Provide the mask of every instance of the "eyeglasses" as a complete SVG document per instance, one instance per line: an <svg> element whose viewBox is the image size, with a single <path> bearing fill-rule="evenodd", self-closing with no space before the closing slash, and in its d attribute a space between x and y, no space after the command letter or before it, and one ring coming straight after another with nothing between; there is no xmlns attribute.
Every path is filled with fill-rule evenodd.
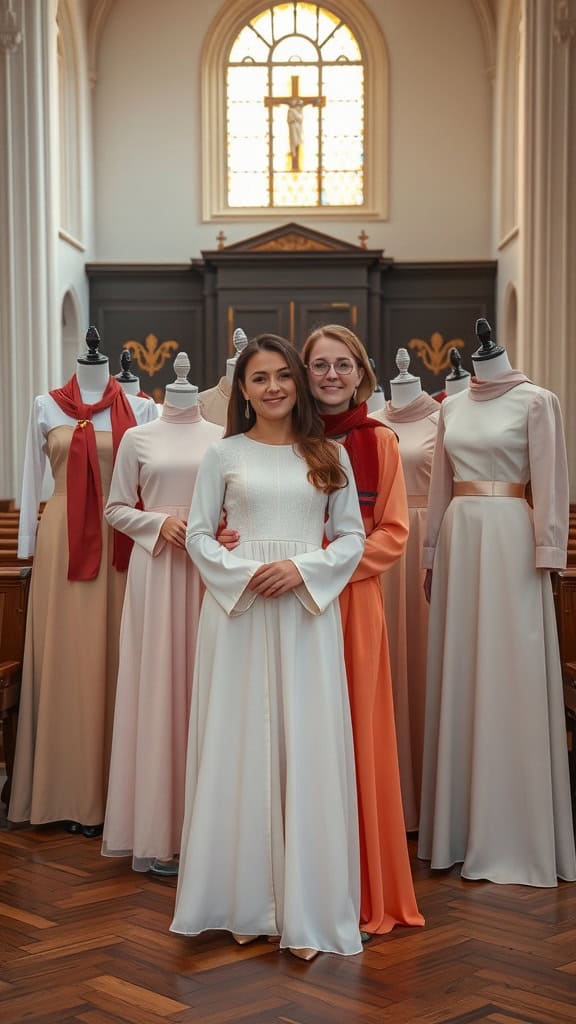
<svg viewBox="0 0 576 1024"><path fill-rule="evenodd" d="M313 375L320 377L326 375L331 368L340 376L346 376L352 373L356 364L350 359L343 357L333 361L329 361L325 359L318 359L314 360L308 364L308 368Z"/></svg>

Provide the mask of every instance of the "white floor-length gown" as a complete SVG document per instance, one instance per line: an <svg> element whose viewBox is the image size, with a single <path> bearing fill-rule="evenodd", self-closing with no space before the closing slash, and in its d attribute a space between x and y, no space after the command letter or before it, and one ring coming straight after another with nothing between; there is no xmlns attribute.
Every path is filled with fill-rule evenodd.
<svg viewBox="0 0 576 1024"><path fill-rule="evenodd" d="M558 879L576 880L576 867L563 707L562 677L549 569L565 566L568 523L568 481L560 408L556 396L526 381L495 397L497 379L446 399L442 404L430 488L425 566L434 568L430 616L423 779L418 855L440 869L461 862L464 878L554 887ZM534 511L522 497L452 496L453 481L526 483L531 481Z"/></svg>
<svg viewBox="0 0 576 1024"><path fill-rule="evenodd" d="M192 935L208 929L224 929L238 933L279 935L281 945L350 954L361 951L359 928L359 845L352 733L343 655L343 643L337 598L361 557L365 535L347 453L341 450L341 460L351 484L328 497L308 483L306 462L289 446L271 446L238 434L212 446L201 463L188 524L187 547L207 587L199 625L188 748L185 812L176 907L171 931ZM305 580L297 589L277 599L260 598L245 588L256 569L263 563L292 558ZM228 525L240 533L241 546L229 553L214 538L222 506L226 509ZM322 550L324 532L331 543Z"/></svg>

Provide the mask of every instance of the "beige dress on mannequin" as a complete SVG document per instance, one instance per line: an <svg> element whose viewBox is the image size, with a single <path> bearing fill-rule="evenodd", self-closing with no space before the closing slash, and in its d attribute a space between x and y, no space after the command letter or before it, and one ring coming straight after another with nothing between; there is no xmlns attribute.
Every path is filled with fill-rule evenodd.
<svg viewBox="0 0 576 1024"><path fill-rule="evenodd" d="M216 386L200 393L198 399L201 413L204 419L210 422L225 427L227 420L227 412L231 389L231 381L225 376L221 377Z"/></svg>
<svg viewBox="0 0 576 1024"><path fill-rule="evenodd" d="M422 795L418 855L440 869L462 862L462 877L536 886L556 886L557 879L576 880L576 865L564 718L561 668L549 570L565 566L568 525L568 477L560 408L555 395L526 381L506 389L513 372L493 381L472 382L470 391L447 398L442 404L432 471L424 567L433 569L430 615ZM514 483L518 489L531 480L533 511L523 497L501 494Z"/></svg>
<svg viewBox="0 0 576 1024"><path fill-rule="evenodd" d="M102 518L102 552L99 575L92 581L68 581L68 554L66 475L69 446L76 423L58 409L51 396L38 396L32 411L27 443L21 513L20 555L35 554L28 613L13 783L8 818L38 824L66 820L99 826L104 818L118 660L118 638L126 576L112 567L112 532ZM109 410L93 417L104 502L110 486L113 457ZM43 512L36 541L35 522L47 455L54 479L54 492ZM153 402L128 396L138 422L157 418Z"/></svg>
<svg viewBox="0 0 576 1024"><path fill-rule="evenodd" d="M387 402L385 408L370 415L391 427L397 433L407 492L409 515L409 536L404 555L381 576L388 633L400 775L406 831L415 831L418 827L423 751L428 619L428 606L423 591L424 572L421 567L426 524L429 482L439 415L439 404L427 394L423 394L399 409Z"/></svg>

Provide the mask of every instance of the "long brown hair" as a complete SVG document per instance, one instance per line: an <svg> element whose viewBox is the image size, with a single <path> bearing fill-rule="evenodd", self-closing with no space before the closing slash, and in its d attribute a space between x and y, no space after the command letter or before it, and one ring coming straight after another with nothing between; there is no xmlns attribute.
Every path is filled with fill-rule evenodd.
<svg viewBox="0 0 576 1024"><path fill-rule="evenodd" d="M323 424L309 389L305 368L300 355L288 341L276 335L262 334L252 339L237 358L228 407L225 438L250 431L256 423L256 416L251 405L247 404L240 387L245 384L246 372L251 358L260 351L268 351L277 353L284 358L295 382L297 399L292 411L292 423L296 446L308 465L308 480L318 489L328 494L346 485L347 477L340 464L337 445L325 437ZM249 416L245 416L248 408Z"/></svg>
<svg viewBox="0 0 576 1024"><path fill-rule="evenodd" d="M302 359L306 365L309 361L314 345L322 336L344 344L348 349L359 367L364 370L364 375L358 387L355 399L351 400L351 405L359 405L368 400L374 391L377 385L376 377L369 361L368 353L359 338L348 328L342 325L322 325L313 331L305 341L302 351Z"/></svg>

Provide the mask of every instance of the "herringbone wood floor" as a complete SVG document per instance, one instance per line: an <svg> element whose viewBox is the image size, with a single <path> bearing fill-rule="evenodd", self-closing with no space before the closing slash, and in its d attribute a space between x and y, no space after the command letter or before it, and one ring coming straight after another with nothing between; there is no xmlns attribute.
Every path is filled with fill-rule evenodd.
<svg viewBox="0 0 576 1024"><path fill-rule="evenodd" d="M419 903L427 918L426 929L396 929L391 935L370 942L360 956L349 958L323 955L307 965L263 940L241 949L227 935L213 933L191 940L168 933L176 883L133 873L128 862L101 858L99 842L70 836L54 827L0 831L0 1021L4 1024L119 1024L188 1024L195 1021L204 1024L451 1024L550 1024L576 1022L576 884L547 890L461 882L456 871L433 874L413 857Z"/></svg>

